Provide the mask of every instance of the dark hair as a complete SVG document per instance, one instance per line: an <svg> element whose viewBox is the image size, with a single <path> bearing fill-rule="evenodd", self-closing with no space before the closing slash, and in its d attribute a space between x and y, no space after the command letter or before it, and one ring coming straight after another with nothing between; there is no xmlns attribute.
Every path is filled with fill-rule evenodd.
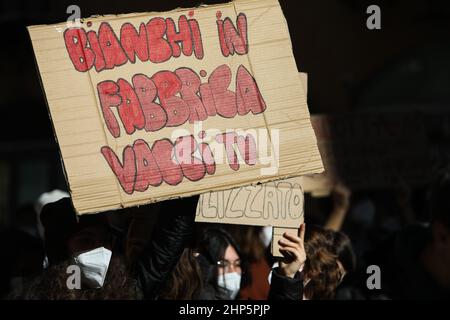
<svg viewBox="0 0 450 320"><path fill-rule="evenodd" d="M118 299L123 300L143 299L143 294L136 280L131 277L123 258L112 256L103 287L98 289L83 288L79 289L69 289L67 286L67 280L70 274L67 274L67 269L71 263L69 260L59 264L51 266L47 269L28 286L24 293L8 297L12 299L49 300L114 300Z"/></svg>
<svg viewBox="0 0 450 320"><path fill-rule="evenodd" d="M239 247L229 233L220 227L214 226L197 224L196 241L189 248L185 248L177 264L169 277L160 293L160 297L164 299L176 299L180 300L189 299L215 300L228 299L226 290L218 286L218 266L217 262L223 259L227 248L230 244L235 249L240 258L242 257ZM246 284L246 280L245 276L247 267L244 261L241 262L242 276L242 286Z"/></svg>
<svg viewBox="0 0 450 320"><path fill-rule="evenodd" d="M305 264L304 271L305 279L309 279L309 282L305 285L304 292L305 297L309 299L333 299L335 296L335 292L340 280L340 273L337 261L338 257L334 250L333 245L334 237L332 232L328 231L323 228L318 226L311 225L306 229L305 238L305 249L307 257Z"/></svg>
<svg viewBox="0 0 450 320"><path fill-rule="evenodd" d="M335 254L347 273L351 273L355 271L356 265L356 259L351 242L348 236L342 232L333 232L332 230L333 234L333 249Z"/></svg>
<svg viewBox="0 0 450 320"><path fill-rule="evenodd" d="M434 182L429 190L428 195L428 205L430 217L432 222L438 221L442 223L450 229L450 203L449 199L450 195L450 178L449 174L445 174Z"/></svg>
<svg viewBox="0 0 450 320"><path fill-rule="evenodd" d="M263 259L265 259L266 249L261 238L261 233L263 228L258 226L238 225L228 225L227 229L235 240L239 247L244 258L248 262L257 262Z"/></svg>
<svg viewBox="0 0 450 320"><path fill-rule="evenodd" d="M218 299L227 298L223 295L227 294L223 289L218 287L218 266L217 262L224 258L226 249L230 245L234 248L241 259L243 257L239 247L229 233L219 226L217 226L204 228L198 238L196 245L197 252L201 255L197 258L202 269L204 288L208 287L213 289L214 293ZM245 260L241 260L242 279L241 283L242 287L246 285L248 281L245 275L246 275L247 266ZM208 289L207 290L203 290L203 292L210 296L212 292L207 293ZM209 297L201 297L205 299Z"/></svg>
<svg viewBox="0 0 450 320"><path fill-rule="evenodd" d="M70 258L70 254L68 252L67 245L68 241L77 228L77 218L72 206L70 198L66 197L55 202L46 204L42 209L40 216L41 222L44 228L45 238L44 245L48 260L50 265L55 265L61 263Z"/></svg>
<svg viewBox="0 0 450 320"><path fill-rule="evenodd" d="M44 243L45 249L50 265L55 265L63 262L69 259L77 251L85 251L99 246L103 246L109 248L113 247L111 230L108 224L106 213L101 213L93 215L84 215L77 217L75 212L72 206L70 198L63 198L55 202L45 205L42 210L40 218L45 230L45 239Z"/></svg>
<svg viewBox="0 0 450 320"><path fill-rule="evenodd" d="M177 264L171 273L163 289L161 290L160 297L164 299L177 300L192 300L198 298L203 287L202 280L202 274L201 269L196 257L194 255L195 251L191 248L185 248Z"/></svg>

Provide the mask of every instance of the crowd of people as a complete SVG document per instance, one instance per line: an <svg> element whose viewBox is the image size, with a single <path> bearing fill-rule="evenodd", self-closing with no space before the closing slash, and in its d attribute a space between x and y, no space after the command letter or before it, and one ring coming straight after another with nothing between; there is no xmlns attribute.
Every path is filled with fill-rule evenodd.
<svg viewBox="0 0 450 320"><path fill-rule="evenodd" d="M285 233L279 242L282 259L271 256L272 227L194 223L198 196L173 200L97 214L77 216L67 194L59 192L44 195L46 204L22 209L17 215L16 227L1 231L0 240L5 259L1 271L1 296L6 299L140 299L236 300L387 299L448 299L450 295L450 206L447 198L450 194L450 179L445 175L425 191L419 190L421 196L414 197L414 192L402 190L402 196L392 197L398 211L388 213L386 195L352 193L344 184L337 185L328 199L317 200L306 196L305 221L296 234ZM375 288L367 286L368 266L376 266L380 271L381 285Z"/></svg>

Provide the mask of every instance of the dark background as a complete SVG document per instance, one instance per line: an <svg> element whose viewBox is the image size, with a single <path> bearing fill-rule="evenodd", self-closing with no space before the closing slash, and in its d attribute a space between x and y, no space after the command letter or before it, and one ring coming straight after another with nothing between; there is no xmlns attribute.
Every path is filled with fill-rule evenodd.
<svg viewBox="0 0 450 320"><path fill-rule="evenodd" d="M448 112L450 97L450 9L447 1L416 0L412 1L400 0L380 1L346 0L314 1L280 0L289 27L295 56L299 70L308 73L308 101L311 114L326 113L331 114L372 110L384 112L417 110L440 117ZM16 211L33 203L41 193L57 188L66 189L59 157L37 72L26 25L59 23L67 20L66 7L72 4L80 6L82 18L97 14L111 14L150 11L166 11L181 7L190 7L198 5L200 1L138 1L134 0L70 1L32 1L16 0L0 2L1 46L0 54L1 88L0 108L1 112L0 139L0 228L13 224ZM366 26L366 7L374 3L381 7L382 30L368 30ZM437 120L438 136L449 135L448 122ZM220 3L225 1L202 1L206 4Z"/></svg>

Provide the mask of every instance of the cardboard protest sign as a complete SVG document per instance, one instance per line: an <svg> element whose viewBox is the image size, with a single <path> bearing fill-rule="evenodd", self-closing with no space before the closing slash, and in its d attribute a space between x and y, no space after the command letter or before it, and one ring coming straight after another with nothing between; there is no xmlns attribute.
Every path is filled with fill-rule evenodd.
<svg viewBox="0 0 450 320"><path fill-rule="evenodd" d="M413 186L428 184L430 177L429 172L431 160L425 127L422 117L416 114L394 113L387 114L361 113L349 115L316 115L311 117L311 121L316 134L325 169L325 173L303 176L301 184L305 192L310 192L314 195L327 195L337 182L342 182L354 189L367 189L392 187L403 181Z"/></svg>
<svg viewBox="0 0 450 320"><path fill-rule="evenodd" d="M196 222L223 223L262 226L274 226L292 228L297 228L303 223L304 209L304 197L299 177L289 179L227 190L201 194L197 208Z"/></svg>
<svg viewBox="0 0 450 320"><path fill-rule="evenodd" d="M305 96L292 53L288 29L281 9L277 0L245 0L225 4L159 13L145 13L95 17L82 20L80 27L64 24L28 27L62 158L74 206L79 214L96 212L230 188L322 171L322 164L309 118Z"/></svg>
<svg viewBox="0 0 450 320"><path fill-rule="evenodd" d="M302 177L297 177L273 182L231 189L232 190L219 191L202 194L199 199L196 215L196 222L218 223L248 225L263 226L273 226L273 232L271 250L273 256L282 256L279 250L278 240L281 239L283 232L297 233L300 226L304 221L304 195L301 185Z"/></svg>

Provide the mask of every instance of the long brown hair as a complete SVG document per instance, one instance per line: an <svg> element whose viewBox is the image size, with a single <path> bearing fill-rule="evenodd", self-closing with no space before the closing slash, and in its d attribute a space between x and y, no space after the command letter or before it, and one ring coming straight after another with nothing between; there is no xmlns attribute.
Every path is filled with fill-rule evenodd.
<svg viewBox="0 0 450 320"><path fill-rule="evenodd" d="M307 299L333 299L335 296L335 292L340 280L340 273L337 261L338 256L334 253L333 244L333 233L318 226L309 226L306 231L305 238L305 247L307 258L304 269L305 278L309 280L304 289L304 294Z"/></svg>
<svg viewBox="0 0 450 320"><path fill-rule="evenodd" d="M338 260L339 260L345 270L346 273L353 273L356 268L356 257L352 245L350 238L342 232L338 231L339 232L333 232L333 248Z"/></svg>

